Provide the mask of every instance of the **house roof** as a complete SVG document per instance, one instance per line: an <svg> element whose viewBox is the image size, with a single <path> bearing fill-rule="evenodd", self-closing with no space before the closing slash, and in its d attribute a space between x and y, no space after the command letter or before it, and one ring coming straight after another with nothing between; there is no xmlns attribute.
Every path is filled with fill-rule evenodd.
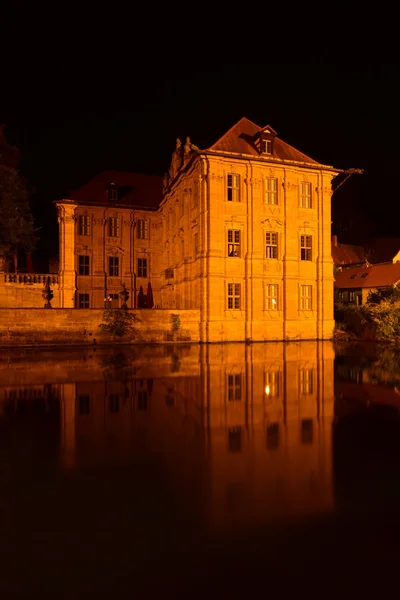
<svg viewBox="0 0 400 600"><path fill-rule="evenodd" d="M154 209L158 207L162 199L162 177L150 175L108 170L100 173L79 189L72 191L69 196L70 199L80 204L87 204L108 205L112 204L129 206L148 209ZM118 201L108 201L107 188L112 182L118 186Z"/></svg>
<svg viewBox="0 0 400 600"><path fill-rule="evenodd" d="M364 247L360 246L345 244L336 244L332 243L332 247L331 251L334 264L339 265L349 265L354 264L366 262L365 261Z"/></svg>
<svg viewBox="0 0 400 600"><path fill-rule="evenodd" d="M376 288L383 287L388 287L400 282L400 263L391 264L387 263L345 269L335 275L335 288L342 289Z"/></svg>
<svg viewBox="0 0 400 600"><path fill-rule="evenodd" d="M370 241L366 244L366 251L368 258L369 262L373 263L392 262L395 256L399 253L400 249L400 238L393 237L391 238L375 238Z"/></svg>
<svg viewBox="0 0 400 600"><path fill-rule="evenodd" d="M232 153L260 156L259 152L256 146L255 141L258 133L264 131L266 127L260 127L245 117L243 117L208 149L210 151L220 151ZM279 138L275 136L274 141L272 158L306 163L319 164L319 163L290 145Z"/></svg>

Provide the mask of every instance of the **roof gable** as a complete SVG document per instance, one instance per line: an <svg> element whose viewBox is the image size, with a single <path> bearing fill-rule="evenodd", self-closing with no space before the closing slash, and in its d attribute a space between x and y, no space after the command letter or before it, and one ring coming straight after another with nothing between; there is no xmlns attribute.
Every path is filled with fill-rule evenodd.
<svg viewBox="0 0 400 600"><path fill-rule="evenodd" d="M274 138L274 148L272 158L312 164L321 164L293 147L276 136L275 130L269 125L263 128L257 125L245 117L243 117L211 146L206 150L213 151L220 151L235 154L243 154L256 156L260 155L255 142L258 135L262 132L269 132Z"/></svg>

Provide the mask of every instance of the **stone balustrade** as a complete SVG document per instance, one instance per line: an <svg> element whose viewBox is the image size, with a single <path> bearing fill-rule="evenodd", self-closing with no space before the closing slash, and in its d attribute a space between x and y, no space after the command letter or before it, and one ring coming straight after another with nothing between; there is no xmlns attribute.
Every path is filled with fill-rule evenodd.
<svg viewBox="0 0 400 600"><path fill-rule="evenodd" d="M48 282L51 284L58 284L59 279L58 274L40 274L18 273L4 273L4 277L5 283L20 284L32 285L35 284L43 285Z"/></svg>

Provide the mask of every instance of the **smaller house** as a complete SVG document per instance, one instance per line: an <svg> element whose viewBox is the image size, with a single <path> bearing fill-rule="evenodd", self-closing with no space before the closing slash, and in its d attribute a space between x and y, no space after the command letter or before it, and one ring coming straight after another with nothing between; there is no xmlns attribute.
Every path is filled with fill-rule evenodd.
<svg viewBox="0 0 400 600"><path fill-rule="evenodd" d="M331 242L331 252L334 265L336 271L350 267L363 266L366 262L364 251L364 247L354 245L338 243L337 235L333 235Z"/></svg>
<svg viewBox="0 0 400 600"><path fill-rule="evenodd" d="M344 269L336 274L334 283L335 291L339 296L340 301L344 303L353 303L357 305L364 304L367 300L369 292L381 289L388 289L400 282L400 262L395 263L385 263Z"/></svg>

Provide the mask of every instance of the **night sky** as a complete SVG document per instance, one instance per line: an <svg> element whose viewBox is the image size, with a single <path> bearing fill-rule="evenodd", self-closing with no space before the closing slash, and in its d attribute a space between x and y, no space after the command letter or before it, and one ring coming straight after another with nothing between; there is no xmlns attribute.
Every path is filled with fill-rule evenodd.
<svg viewBox="0 0 400 600"><path fill-rule="evenodd" d="M58 226L52 201L63 197L102 170L113 169L162 175L168 169L176 137L189 137L198 147L208 147L244 115L261 126L269 124L278 132L279 137L320 162L344 169L353 167L366 169L366 175L351 177L333 197L333 232L342 236L342 222L352 221L354 239L338 240L356 243L368 235L399 235L400 210L397 181L400 165L399 139L400 131L398 83L399 79L398 42L386 25L383 33L378 14L365 21L365 15L340 15L323 21L322 29L311 27L312 35L305 35L300 22L269 21L264 32L259 18L247 20L239 13L240 28L232 33L232 23L214 15L201 17L199 8L184 21L171 18L168 7L155 23L142 5L134 18L110 6L105 14L75 12L42 14L6 15L6 35L2 37L2 83L0 91L0 122L5 124L7 139L22 150L21 170L33 188L32 205L37 224L41 227L39 253L57 253Z"/></svg>

